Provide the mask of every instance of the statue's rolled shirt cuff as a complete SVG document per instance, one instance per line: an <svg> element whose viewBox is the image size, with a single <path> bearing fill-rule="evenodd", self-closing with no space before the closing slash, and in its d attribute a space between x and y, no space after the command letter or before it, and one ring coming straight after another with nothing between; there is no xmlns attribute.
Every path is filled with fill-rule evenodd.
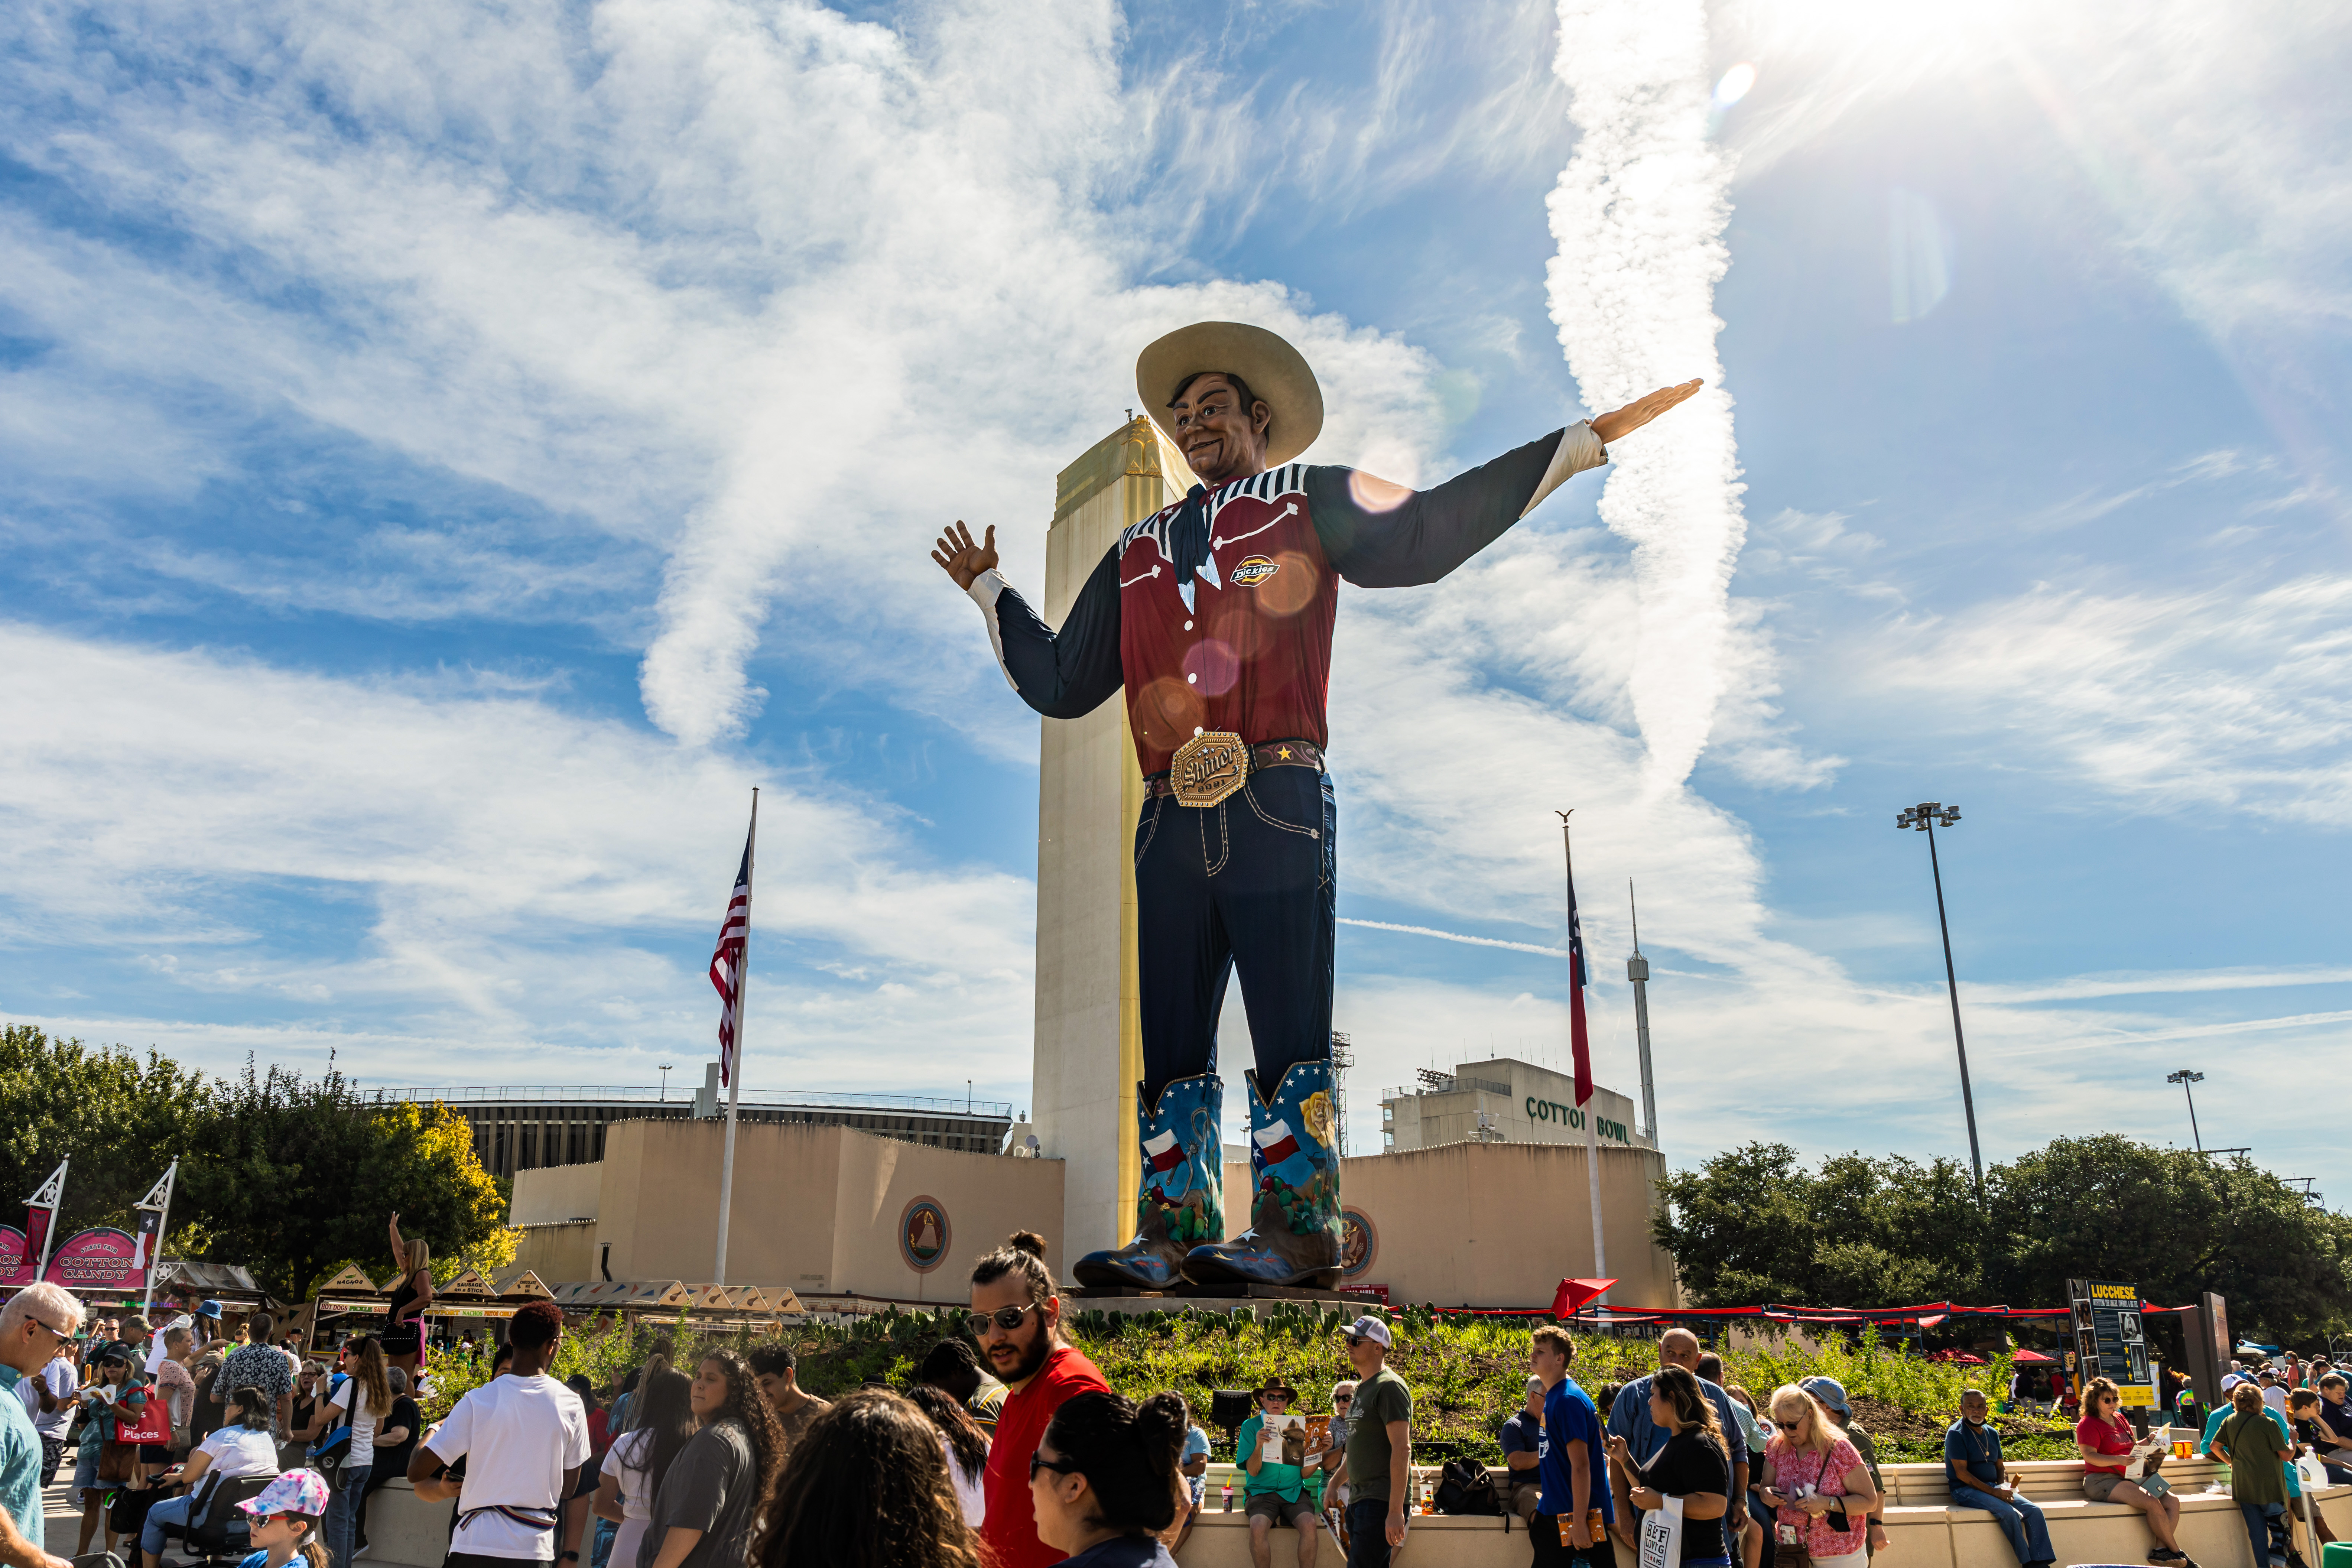
<svg viewBox="0 0 2352 1568"><path fill-rule="evenodd" d="M993 653L1009 687L1018 695L1020 689L1010 669L1005 655L1004 646L996 601L1011 587L996 569L991 568L976 576L966 591L980 608L984 619Z"/></svg>
<svg viewBox="0 0 2352 1568"><path fill-rule="evenodd" d="M1541 480L1518 515L1524 517L1573 475L1602 465L1610 460L1606 448L1591 426L1590 421L1580 421L1563 430Z"/></svg>

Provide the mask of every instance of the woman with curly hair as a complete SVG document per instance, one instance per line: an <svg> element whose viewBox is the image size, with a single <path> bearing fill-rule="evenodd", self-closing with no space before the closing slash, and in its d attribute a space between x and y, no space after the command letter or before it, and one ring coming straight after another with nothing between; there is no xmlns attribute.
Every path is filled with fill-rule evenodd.
<svg viewBox="0 0 2352 1568"><path fill-rule="evenodd" d="M750 1568L983 1568L978 1534L965 1524L938 1426L912 1402L886 1388L866 1387L841 1397L816 1416L793 1449L768 1501L765 1531Z"/></svg>
<svg viewBox="0 0 2352 1568"><path fill-rule="evenodd" d="M688 1396L699 1429L678 1455L659 1485L634 1568L741 1568L759 1507L782 1467L786 1446L782 1428L747 1363L733 1351L719 1349L702 1355Z"/></svg>

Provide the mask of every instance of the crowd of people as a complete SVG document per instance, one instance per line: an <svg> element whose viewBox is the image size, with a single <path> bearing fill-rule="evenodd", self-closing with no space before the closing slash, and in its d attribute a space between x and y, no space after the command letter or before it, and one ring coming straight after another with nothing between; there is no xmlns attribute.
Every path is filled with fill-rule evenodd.
<svg viewBox="0 0 2352 1568"><path fill-rule="evenodd" d="M396 1311L383 1334L351 1334L327 1362L302 1359L259 1310L226 1333L218 1302L192 1300L158 1327L135 1315L95 1320L57 1285L26 1287L0 1310L0 1565L68 1568L43 1548L40 1495L73 1457L70 1492L83 1509L79 1543L161 1568L170 1539L238 1520L251 1552L243 1568L348 1568L367 1552L367 1500L396 1476L448 1510L445 1568L793 1568L813 1563L913 1568L1169 1568L1206 1508L1210 1437L1179 1394L1124 1399L1063 1330L1063 1303L1038 1237L1022 1232L977 1260L965 1330L929 1347L903 1389L871 1384L831 1401L803 1390L790 1342L654 1353L607 1387L552 1375L565 1322L551 1302L519 1309L488 1362L488 1377L428 1426L418 1404L422 1340ZM1576 1343L1556 1324L1530 1331L1524 1405L1503 1424L1504 1482L1495 1504L1524 1521L1534 1567L1670 1562L1690 1568L1864 1568L1888 1542L1877 1449L1836 1380L1817 1376L1753 1395L1685 1329L1660 1336L1654 1373L1587 1392L1573 1374ZM1414 1524L1413 1393L1390 1365L1391 1325L1365 1314L1343 1333L1350 1374L1328 1388L1327 1415L1280 1377L1264 1380L1235 1435L1236 1482L1254 1563L1269 1568L1279 1535L1300 1567L1385 1568ZM2293 1534L2304 1470L2352 1484L2352 1415L2346 1373L2294 1359L2231 1374L2199 1446L2229 1471L2256 1568L2308 1568ZM2196 1568L2179 1545L2179 1500L2160 1474L2168 1446L2126 1419L2115 1384L2097 1377L2084 1385L2076 1438L2086 1499L2139 1511L2158 1568ZM1969 1389L1943 1444L1950 1502L1991 1515L2021 1568L2053 1563L2046 1517L2006 1462L1986 1394ZM430 1299L429 1252L391 1234L410 1321ZM2312 1549L2331 1538L2315 1513Z"/></svg>

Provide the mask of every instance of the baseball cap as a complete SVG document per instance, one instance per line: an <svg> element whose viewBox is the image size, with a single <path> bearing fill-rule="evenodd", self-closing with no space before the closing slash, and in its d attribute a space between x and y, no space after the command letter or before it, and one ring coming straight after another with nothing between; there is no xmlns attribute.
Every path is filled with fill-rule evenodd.
<svg viewBox="0 0 2352 1568"><path fill-rule="evenodd" d="M328 1483L319 1472L306 1468L282 1473L256 1497L238 1502L236 1507L250 1515L272 1515L290 1513L320 1518L326 1512L330 1493Z"/></svg>
<svg viewBox="0 0 2352 1568"><path fill-rule="evenodd" d="M1385 1348L1391 1347L1392 1343L1391 1332L1387 1325L1376 1318L1367 1314L1361 1315L1348 1327L1345 1332L1349 1339L1369 1339Z"/></svg>
<svg viewBox="0 0 2352 1568"><path fill-rule="evenodd" d="M1802 1381L1800 1385L1801 1389L1830 1408L1850 1416L1852 1413L1845 1390L1838 1380L1825 1376L1815 1376Z"/></svg>

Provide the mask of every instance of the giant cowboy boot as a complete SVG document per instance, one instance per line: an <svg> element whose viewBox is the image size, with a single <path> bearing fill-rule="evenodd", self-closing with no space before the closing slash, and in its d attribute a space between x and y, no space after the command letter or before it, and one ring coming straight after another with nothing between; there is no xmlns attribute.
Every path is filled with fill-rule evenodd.
<svg viewBox="0 0 2352 1568"><path fill-rule="evenodd" d="M1256 1186L1250 1229L1235 1240L1196 1247L1183 1260L1183 1277L1198 1284L1247 1283L1335 1289L1339 1279L1339 1167L1331 1090L1333 1065L1327 1060L1295 1063L1286 1071L1271 1100L1262 1099L1255 1075L1246 1071L1252 1127L1252 1168Z"/></svg>
<svg viewBox="0 0 2352 1568"><path fill-rule="evenodd" d="M1164 1289L1181 1282L1181 1265L1191 1248L1223 1238L1221 1113L1222 1080L1206 1073L1165 1084L1156 1103L1146 1099L1139 1084L1139 1133L1142 1157L1135 1238L1123 1247L1089 1253L1076 1261L1072 1274L1082 1286Z"/></svg>

